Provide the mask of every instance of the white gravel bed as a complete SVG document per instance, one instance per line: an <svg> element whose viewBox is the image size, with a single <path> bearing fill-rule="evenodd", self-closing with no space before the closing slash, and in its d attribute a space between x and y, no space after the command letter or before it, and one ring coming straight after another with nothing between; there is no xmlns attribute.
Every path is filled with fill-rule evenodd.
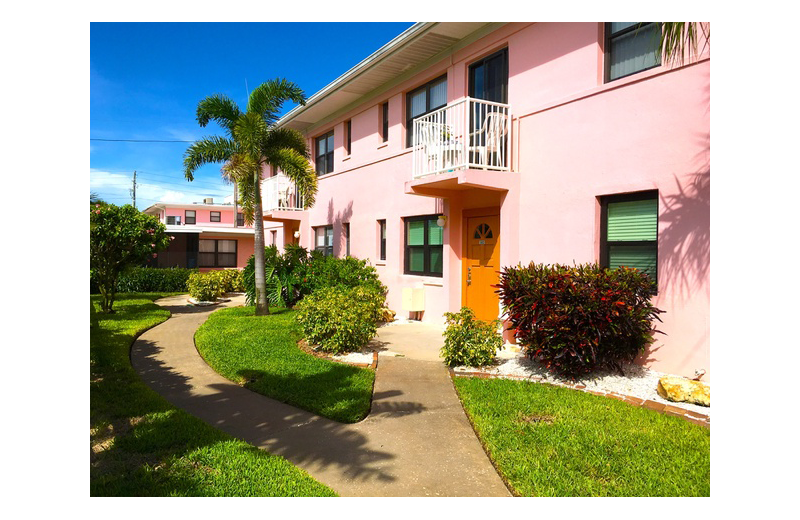
<svg viewBox="0 0 800 520"><path fill-rule="evenodd" d="M372 351L367 351L365 352L353 352L345 354L330 356L335 360L342 362L354 364L371 364L373 361L373 355Z"/></svg>
<svg viewBox="0 0 800 520"><path fill-rule="evenodd" d="M454 367L454 372L478 372L497 376L536 377L542 378L544 382L560 385L569 384L583 384L589 390L615 393L663 403L678 407L710 417L710 407L706 407L688 403L673 402L662 398L657 392L658 379L667 374L657 372L635 364L623 364L624 377L615 371L609 371L599 372L587 378L575 381L554 375L546 371L542 365L529 359L524 353L506 349L499 351L496 365L477 368L462 366Z"/></svg>

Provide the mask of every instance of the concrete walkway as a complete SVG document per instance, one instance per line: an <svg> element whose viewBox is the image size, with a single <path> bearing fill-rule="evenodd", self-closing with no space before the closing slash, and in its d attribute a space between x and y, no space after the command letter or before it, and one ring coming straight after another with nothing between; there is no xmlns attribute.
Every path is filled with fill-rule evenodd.
<svg viewBox="0 0 800 520"><path fill-rule="evenodd" d="M204 362L195 349L193 338L195 330L219 307L189 307L185 295L160 300L155 302L172 312L172 317L162 324L142 334L133 346L131 355L133 366L147 384L171 402L215 427L272 453L283 456L343 496L511 496L484 452L465 415L444 365L437 356L442 343L441 329L421 324L395 325L381 328L375 342L380 351L371 411L366 419L356 424L338 423L249 391L221 377ZM221 306L243 305L243 297L237 297Z"/></svg>

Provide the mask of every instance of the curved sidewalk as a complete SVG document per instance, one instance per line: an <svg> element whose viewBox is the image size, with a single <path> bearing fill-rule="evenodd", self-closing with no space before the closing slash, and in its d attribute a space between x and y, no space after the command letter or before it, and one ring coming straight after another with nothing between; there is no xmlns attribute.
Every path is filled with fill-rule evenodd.
<svg viewBox="0 0 800 520"><path fill-rule="evenodd" d="M156 301L173 313L171 318L141 335L132 347L131 358L134 367L146 383L172 403L225 432L287 459L343 496L511 496L484 452L465 415L443 363L429 354L415 355L426 336L423 328L401 329L420 325L397 325L380 329L378 340L387 351L407 353L405 358L380 355L370 415L358 424L342 424L249 391L221 377L202 360L194 345L194 332L217 307L189 307L185 295ZM243 297L237 297L221 306L235 306L243 303Z"/></svg>

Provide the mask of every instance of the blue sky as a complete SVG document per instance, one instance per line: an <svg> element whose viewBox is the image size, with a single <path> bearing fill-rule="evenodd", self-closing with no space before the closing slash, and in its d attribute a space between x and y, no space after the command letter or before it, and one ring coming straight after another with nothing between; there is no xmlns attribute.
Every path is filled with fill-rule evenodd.
<svg viewBox="0 0 800 520"><path fill-rule="evenodd" d="M116 204L130 203L130 190L133 171L137 171L137 206L140 210L159 201L196 202L208 196L220 202L233 189L221 182L218 164L200 168L191 184L185 180L182 171L182 158L189 142L132 142L99 140L164 140L189 141L222 132L213 124L201 129L195 119L195 108L201 99L215 93L226 94L244 108L248 90L271 78L283 77L298 84L309 97L413 24L409 23L92 23L90 29L90 190L108 202ZM287 104L284 113L293 107Z"/></svg>

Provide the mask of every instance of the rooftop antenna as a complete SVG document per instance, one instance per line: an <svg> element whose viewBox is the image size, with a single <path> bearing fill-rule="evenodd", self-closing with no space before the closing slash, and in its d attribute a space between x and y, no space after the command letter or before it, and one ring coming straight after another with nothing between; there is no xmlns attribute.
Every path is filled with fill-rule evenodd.
<svg viewBox="0 0 800 520"><path fill-rule="evenodd" d="M249 102L249 88L247 83L247 79L245 77L245 83L247 95L247 99Z"/></svg>

